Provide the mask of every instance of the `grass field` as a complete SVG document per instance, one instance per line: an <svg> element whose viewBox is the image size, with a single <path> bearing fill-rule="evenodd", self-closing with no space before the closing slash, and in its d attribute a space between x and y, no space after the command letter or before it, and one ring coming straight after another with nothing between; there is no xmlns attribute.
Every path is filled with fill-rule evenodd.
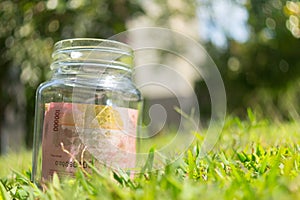
<svg viewBox="0 0 300 200"><path fill-rule="evenodd" d="M186 153L184 157L160 170L152 172L151 155L148 163L141 174L132 179L127 174L119 172L112 172L108 170L94 171L93 176L85 176L81 170L76 174L76 178L61 180L55 175L51 183L43 185L44 191L31 183L29 179L30 175L31 153L13 154L0 158L0 175L1 179L0 188L0 199L122 199L231 199L300 199L300 126L296 123L277 123L266 120L259 120L251 113L248 120L241 121L237 118L228 117L219 140L215 147L206 157L199 159L199 145L202 141L196 141Z"/></svg>

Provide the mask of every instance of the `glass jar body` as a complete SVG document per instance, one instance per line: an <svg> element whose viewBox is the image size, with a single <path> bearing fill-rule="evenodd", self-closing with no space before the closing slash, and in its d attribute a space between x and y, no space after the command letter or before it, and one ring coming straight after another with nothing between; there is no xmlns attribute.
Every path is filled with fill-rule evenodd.
<svg viewBox="0 0 300 200"><path fill-rule="evenodd" d="M54 172L61 176L72 175L80 168L89 171L88 165L92 164L96 166L107 166L129 170L135 169L135 159L137 128L139 113L142 107L142 98L140 93L131 80L130 76L131 69L120 64L120 62L114 59L122 57L123 53L117 52L122 56L118 56L109 61L110 57L106 56L111 54L106 50L111 48L102 48L100 43L101 52L96 55L90 55L90 57L78 60L69 57L65 60L65 55L56 62L54 68L54 74L51 80L40 85L37 90L36 99L36 106L32 174L32 181L37 182L51 179ZM69 55L83 51L78 49L76 44L76 48L64 47L71 51L67 54ZM99 46L91 48L85 46L84 52L93 50ZM100 56L107 54L104 59Z"/></svg>

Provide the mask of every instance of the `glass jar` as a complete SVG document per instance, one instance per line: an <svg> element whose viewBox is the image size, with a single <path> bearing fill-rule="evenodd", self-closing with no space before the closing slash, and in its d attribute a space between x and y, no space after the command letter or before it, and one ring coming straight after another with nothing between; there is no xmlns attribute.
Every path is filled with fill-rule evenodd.
<svg viewBox="0 0 300 200"><path fill-rule="evenodd" d="M72 176L78 168L89 171L91 164L97 167L107 166L124 170L130 170L135 168L136 156L136 141L139 113L142 106L141 94L134 85L131 78L133 65L133 50L127 45L116 41L97 39L69 39L56 42L52 56L54 60L50 67L53 72L51 80L41 84L37 90L36 99L33 155L32 176L32 181L37 182L51 179L54 172L61 176Z"/></svg>

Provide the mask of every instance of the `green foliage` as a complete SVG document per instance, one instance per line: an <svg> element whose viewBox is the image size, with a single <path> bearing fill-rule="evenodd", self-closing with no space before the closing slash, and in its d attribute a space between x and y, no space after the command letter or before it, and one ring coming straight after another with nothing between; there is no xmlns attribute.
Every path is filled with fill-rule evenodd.
<svg viewBox="0 0 300 200"><path fill-rule="evenodd" d="M228 35L228 47L224 49L219 50L212 46L208 48L210 54L218 66L225 84L228 106L228 110L245 117L244 109L248 107L255 108L267 117L272 117L275 119L296 119L300 110L298 105L299 99L299 89L300 69L299 54L297 50L300 46L299 12L300 6L299 2L295 1L271 0L248 0L244 5L248 12L249 17L247 25L249 29L250 38L246 42L242 43L235 41Z"/></svg>
<svg viewBox="0 0 300 200"><path fill-rule="evenodd" d="M299 168L300 162L299 143L300 139L299 132L299 126L295 123L272 123L268 120L261 120L252 111L248 110L248 120L244 121L234 117L227 117L224 129L218 142L213 150L209 154L202 158L199 151L202 140L196 141L189 149L182 158L160 170L152 171L152 164L155 148L151 149L147 163L141 173L132 178L128 174L121 171L112 172L108 169L93 169L93 175L85 175L83 171L79 171L74 178L61 179L55 174L52 181L41 185L41 189L29 181L30 172L20 168L21 173L13 172L1 179L0 188L2 192L2 199L8 199L12 198L19 199L197 199L201 198L208 199L300 199L300 173Z"/></svg>

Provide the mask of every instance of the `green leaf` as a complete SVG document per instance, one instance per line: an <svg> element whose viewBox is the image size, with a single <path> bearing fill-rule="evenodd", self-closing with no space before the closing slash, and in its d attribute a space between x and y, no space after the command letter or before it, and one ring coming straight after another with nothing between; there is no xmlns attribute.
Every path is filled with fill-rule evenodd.
<svg viewBox="0 0 300 200"><path fill-rule="evenodd" d="M54 188L59 190L60 188L60 181L58 176L57 173L54 173L53 176L52 185L53 183Z"/></svg>
<svg viewBox="0 0 300 200"><path fill-rule="evenodd" d="M267 157L262 160L264 161L262 161L258 171L259 171L260 174L264 173L266 170L268 165L268 161Z"/></svg>
<svg viewBox="0 0 300 200"><path fill-rule="evenodd" d="M151 147L149 151L148 157L146 162L144 166L141 171L141 175L145 173L146 172L151 172L152 170L154 158L155 152L155 147Z"/></svg>
<svg viewBox="0 0 300 200"><path fill-rule="evenodd" d="M191 151L189 149L187 153L188 155L188 172L189 178L193 178L193 177L195 166L196 162L195 164L195 159Z"/></svg>
<svg viewBox="0 0 300 200"><path fill-rule="evenodd" d="M239 159L242 163L244 163L248 160L247 155L243 152L239 153L237 153L237 155Z"/></svg>
<svg viewBox="0 0 300 200"><path fill-rule="evenodd" d="M9 194L6 190L4 185L3 185L1 181L0 182L0 188L1 196L0 194L1 199L6 200L10 200L11 199Z"/></svg>
<svg viewBox="0 0 300 200"><path fill-rule="evenodd" d="M256 122L256 117L252 110L249 108L247 110L248 117L252 125L254 125Z"/></svg>

